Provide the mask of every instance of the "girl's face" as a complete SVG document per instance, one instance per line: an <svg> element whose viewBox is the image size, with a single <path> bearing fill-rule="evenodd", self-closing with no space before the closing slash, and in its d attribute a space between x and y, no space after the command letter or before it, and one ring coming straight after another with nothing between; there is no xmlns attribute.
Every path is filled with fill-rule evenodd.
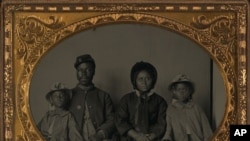
<svg viewBox="0 0 250 141"><path fill-rule="evenodd" d="M64 93L60 91L55 91L51 96L51 103L57 108L63 108L65 106L66 100Z"/></svg>
<svg viewBox="0 0 250 141"><path fill-rule="evenodd" d="M141 92L149 92L151 90L152 86L152 79L150 75L147 71L143 70L144 71L140 71L137 76L136 79L136 83L137 89Z"/></svg>
<svg viewBox="0 0 250 141"><path fill-rule="evenodd" d="M173 98L177 100L185 103L186 101L187 103L190 98L190 93L191 95L190 90L190 88L186 85L182 83L177 83L174 89L173 90Z"/></svg>

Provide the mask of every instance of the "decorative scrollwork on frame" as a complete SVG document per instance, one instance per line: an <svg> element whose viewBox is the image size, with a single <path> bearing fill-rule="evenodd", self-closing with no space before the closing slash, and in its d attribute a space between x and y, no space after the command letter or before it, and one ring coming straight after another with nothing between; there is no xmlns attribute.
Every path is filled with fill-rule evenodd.
<svg viewBox="0 0 250 141"><path fill-rule="evenodd" d="M240 72L240 76L239 79L241 80L240 85L242 87L246 86L247 78L246 72L247 73L246 69L242 69Z"/></svg>
<svg viewBox="0 0 250 141"><path fill-rule="evenodd" d="M23 59L23 61L25 61L29 55L32 49L32 45L33 46L37 44L41 44L41 40L43 40L42 44L52 44L50 39L44 40L43 39L49 36L65 25L65 23L60 20L61 19L54 16L50 16L49 15L48 20L43 20L43 21L38 18L34 16L30 16L28 17L21 18L20 17L19 22L17 25L16 32L19 40L20 46L17 51L17 56L18 54L19 59Z"/></svg>
<svg viewBox="0 0 250 141"><path fill-rule="evenodd" d="M227 18L218 19L213 22L207 22L211 24L205 28L206 32L200 32L201 28L196 29L164 17L162 17L150 14L138 13L113 13L111 14L105 14L81 20L66 26L64 26L63 21L53 20L53 24L46 22L41 22L46 20L36 17L20 19L17 31L19 35L18 37L22 48L19 48L19 55L25 59L24 69L22 74L19 91L18 99L17 101L19 117L27 134L29 135L29 139L36 140L39 138L32 125L27 108L24 95L27 91L30 82L29 81L35 65L39 59L52 45L73 34L95 26L117 22L121 22L142 23L160 26L179 33L195 41L205 48L220 65L227 83L227 88L229 93L232 97L228 105L228 111L225 116L226 116L227 120L223 122L221 129L218 133L215 140L227 140L229 133L229 125L236 121L237 108L235 109L237 103L236 88L236 73L233 67L234 65L233 58L229 59L227 55L235 51L235 46L231 45L235 43L235 29L233 32L229 31L227 37L224 32L215 32L215 29L220 29L237 28L231 22L235 19L231 19L230 23ZM32 50L32 53L23 55L21 49ZM226 45L230 45L231 49L226 54L224 48ZM221 39L216 40L214 36L222 36ZM197 26L206 27L199 23L201 22L196 22ZM57 17L53 17L53 19L61 19ZM212 40L206 36L213 37Z"/></svg>
<svg viewBox="0 0 250 141"><path fill-rule="evenodd" d="M223 16L215 17L212 19L210 19L203 15L202 15L192 19L194 20L189 24L201 32L205 35L208 35L216 44L220 45L220 48L228 54L227 57L227 59L229 59L231 63L234 63L234 59L233 56L235 56L236 52L235 47L237 43L236 38L236 20L234 16L233 15L227 16Z"/></svg>
<svg viewBox="0 0 250 141"><path fill-rule="evenodd" d="M20 136L19 134L16 138L17 141L28 141L29 139L29 137L23 132L25 131L22 131Z"/></svg>
<svg viewBox="0 0 250 141"><path fill-rule="evenodd" d="M212 19L208 19L206 16L202 15L195 18L194 18L192 23L190 25L200 30L203 30L208 29L204 32L214 38L213 39L213 40L218 43L224 45L229 45L233 44L236 34L236 26L235 17L231 15L232 16L222 16L216 17ZM229 51L233 52L232 50Z"/></svg>
<svg viewBox="0 0 250 141"><path fill-rule="evenodd" d="M227 10L231 10L237 12L239 16L239 25L242 26L246 26L247 23L246 22L247 6L248 5L238 5L240 6L234 5L225 5L224 4L223 9Z"/></svg>
<svg viewBox="0 0 250 141"><path fill-rule="evenodd" d="M12 98L9 95L10 91L11 92L10 88L11 89L10 85L4 85L7 87L4 92L4 115L5 131L5 138L7 139L11 139L13 138L12 127L14 111L13 102ZM9 65L6 65L4 69L5 73L4 71L4 81L7 82L11 82L12 78L12 75L11 77L10 73L12 69L13 68Z"/></svg>
<svg viewBox="0 0 250 141"><path fill-rule="evenodd" d="M5 15L4 26L6 27L4 31L4 36L5 44L3 49L5 54L4 57L5 55L3 62L3 79L4 83L3 100L3 106L4 106L3 110L4 128L4 135L6 140L12 140L14 136L13 133L14 113L14 102L13 97L14 99L13 88L13 69L12 65L13 61L12 46L12 30L11 26L13 22L12 16L12 12L15 11L22 9L22 5L17 5L13 6L6 6L4 10L6 14Z"/></svg>
<svg viewBox="0 0 250 141"><path fill-rule="evenodd" d="M239 39L238 37L239 46L241 49L239 56L240 56L238 69L239 81L239 85L238 89L239 93L238 94L238 98L239 106L241 110L239 113L239 120L238 120L240 124L246 124L246 111L247 103L246 84L246 80L247 76L246 71L246 60L245 56L247 56L246 53L246 43L245 45L246 39L246 35L247 29L246 31L247 21L246 23L247 16L246 16L248 11L247 9L247 5L225 5L224 4L223 9L237 12L237 16L238 20L237 22L238 28L238 34L240 34ZM243 41L243 45L242 43Z"/></svg>

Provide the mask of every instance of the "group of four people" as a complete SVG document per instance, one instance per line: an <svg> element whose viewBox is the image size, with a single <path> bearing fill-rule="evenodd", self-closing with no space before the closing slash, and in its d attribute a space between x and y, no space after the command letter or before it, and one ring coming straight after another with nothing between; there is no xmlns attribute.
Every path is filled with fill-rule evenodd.
<svg viewBox="0 0 250 141"><path fill-rule="evenodd" d="M212 132L208 121L202 109L197 105L192 102L192 95L194 92L194 83L185 75L180 75L170 84L169 89L172 93L173 101L168 107L166 100L152 90L157 82L157 72L154 66L147 62L138 62L132 67L130 79L134 89L133 91L123 96L120 101L117 108L115 109L109 94L98 88L92 82L95 72L95 60L88 54L77 57L74 66L77 73L77 78L79 82L75 88L71 89L65 88L61 83L57 83L51 91L45 96L52 108L46 114L42 119L37 126L41 133L47 141L135 141L207 141L211 138Z"/></svg>

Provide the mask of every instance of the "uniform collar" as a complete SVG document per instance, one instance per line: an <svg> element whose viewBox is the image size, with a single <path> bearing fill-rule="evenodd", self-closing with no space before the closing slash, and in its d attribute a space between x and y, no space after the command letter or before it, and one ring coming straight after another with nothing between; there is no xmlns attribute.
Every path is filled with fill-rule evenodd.
<svg viewBox="0 0 250 141"><path fill-rule="evenodd" d="M94 89L95 88L94 84L92 84L88 86L84 86L80 84L76 84L78 85L75 87L79 88L84 91L88 91Z"/></svg>

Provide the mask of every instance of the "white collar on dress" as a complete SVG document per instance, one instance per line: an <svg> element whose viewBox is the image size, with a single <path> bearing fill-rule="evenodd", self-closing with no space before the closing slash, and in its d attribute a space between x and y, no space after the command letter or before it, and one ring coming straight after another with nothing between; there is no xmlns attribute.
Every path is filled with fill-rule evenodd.
<svg viewBox="0 0 250 141"><path fill-rule="evenodd" d="M153 92L155 91L151 90L147 93L148 98L149 97L155 93ZM135 92L138 97L142 96L141 95L139 91L135 89Z"/></svg>
<svg viewBox="0 0 250 141"><path fill-rule="evenodd" d="M194 104L192 100L191 100L186 103L181 102L175 99L172 99L172 105L176 108L192 108Z"/></svg>

